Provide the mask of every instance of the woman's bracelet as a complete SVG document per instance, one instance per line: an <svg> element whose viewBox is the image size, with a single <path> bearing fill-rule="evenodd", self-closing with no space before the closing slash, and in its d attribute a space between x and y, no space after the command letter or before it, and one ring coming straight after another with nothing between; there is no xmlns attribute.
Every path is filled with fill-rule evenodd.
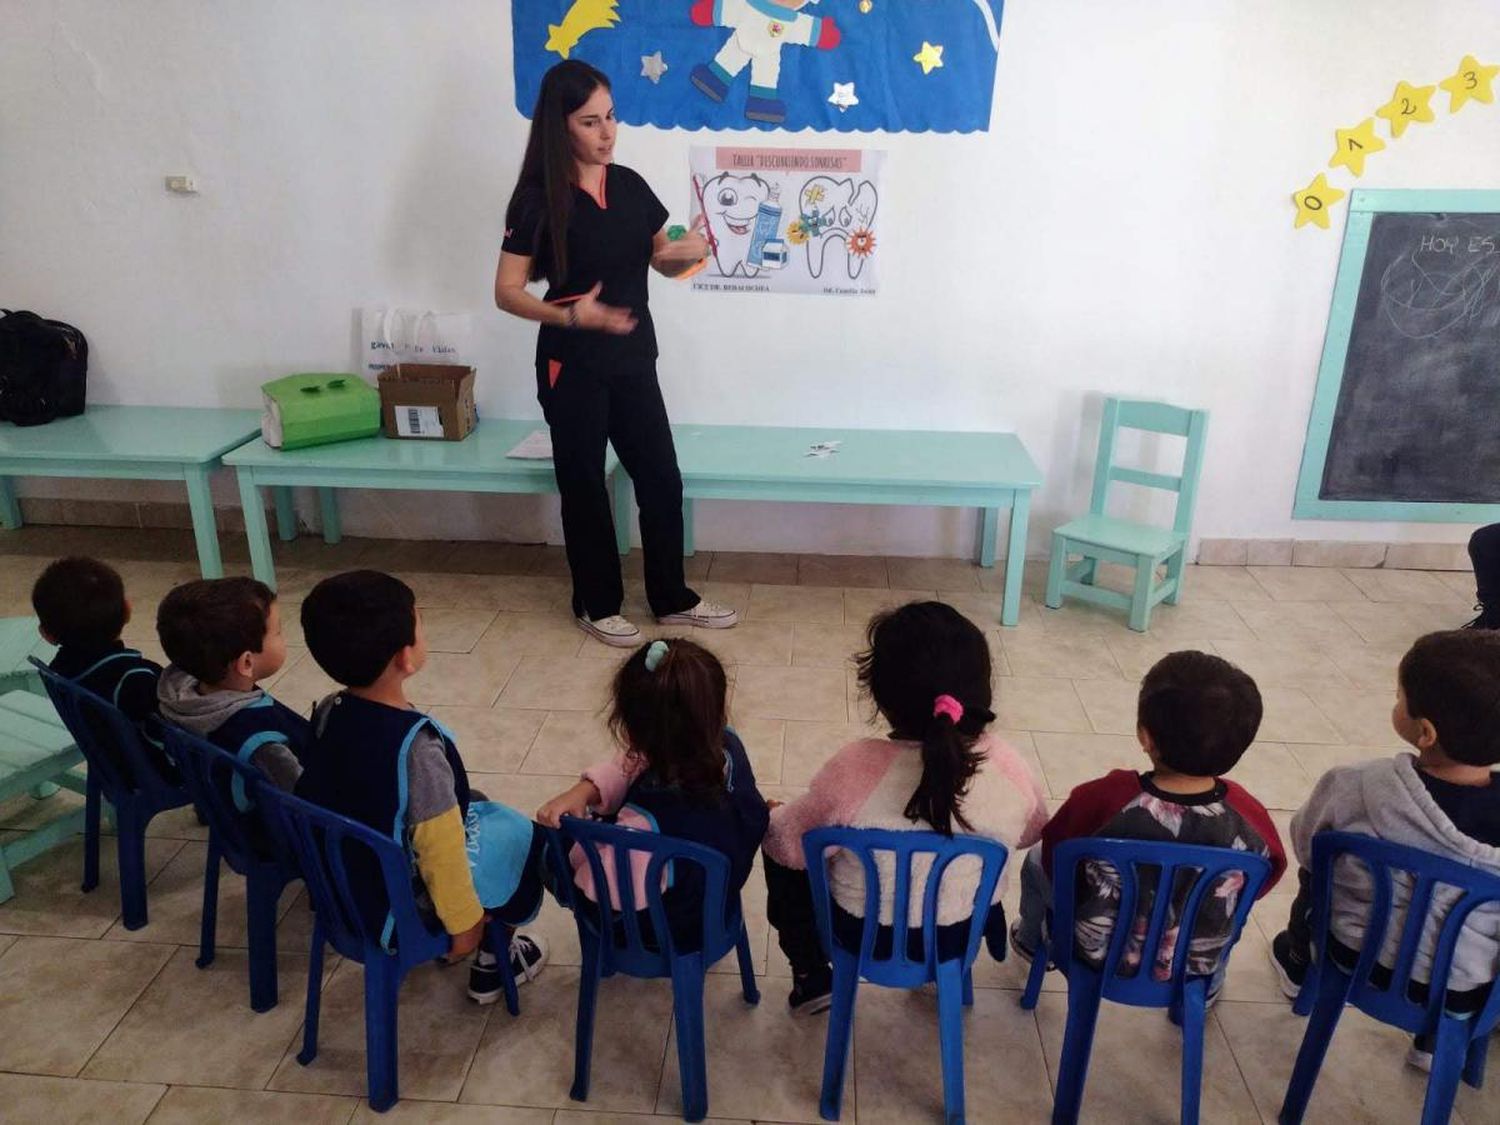
<svg viewBox="0 0 1500 1125"><path fill-rule="evenodd" d="M566 319L564 327L571 330L578 328L578 312L576 303L567 305L566 312Z"/></svg>

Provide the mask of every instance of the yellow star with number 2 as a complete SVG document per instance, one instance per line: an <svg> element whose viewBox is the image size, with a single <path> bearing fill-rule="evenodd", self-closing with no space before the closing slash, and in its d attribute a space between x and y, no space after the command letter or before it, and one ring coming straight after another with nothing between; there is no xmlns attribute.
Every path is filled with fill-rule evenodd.
<svg viewBox="0 0 1500 1125"><path fill-rule="evenodd" d="M1350 129L1336 129L1336 151L1329 161L1329 167L1346 167L1356 176L1362 176L1367 156L1386 148L1385 144L1375 133L1374 118L1369 118Z"/></svg>
<svg viewBox="0 0 1500 1125"><path fill-rule="evenodd" d="M1450 113L1455 113L1470 99L1488 104L1494 101L1493 83L1500 71L1500 65L1483 65L1470 54L1462 60L1456 73L1440 82L1440 86L1450 94Z"/></svg>
<svg viewBox="0 0 1500 1125"><path fill-rule="evenodd" d="M1330 227L1328 209L1346 195L1344 191L1331 187L1327 182L1325 174L1319 173L1305 189L1293 193L1292 199L1298 208L1294 229L1299 229L1310 222L1326 230Z"/></svg>
<svg viewBox="0 0 1500 1125"><path fill-rule="evenodd" d="M1430 103L1436 91L1436 86L1415 87L1404 81L1400 81L1390 101L1376 111L1376 115L1389 122L1392 138L1400 138L1411 123L1431 123L1436 119Z"/></svg>
<svg viewBox="0 0 1500 1125"><path fill-rule="evenodd" d="M924 75L929 75L935 68L940 68L944 65L942 60L943 46L935 45L924 41L921 51L917 55L913 56L913 60L921 65Z"/></svg>

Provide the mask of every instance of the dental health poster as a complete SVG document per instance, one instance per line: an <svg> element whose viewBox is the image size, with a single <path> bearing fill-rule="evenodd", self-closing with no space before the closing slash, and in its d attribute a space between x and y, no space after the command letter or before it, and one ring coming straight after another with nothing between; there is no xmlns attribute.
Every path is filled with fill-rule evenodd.
<svg viewBox="0 0 1500 1125"><path fill-rule="evenodd" d="M691 212L695 219L701 213L711 252L707 266L691 280L695 290L721 292L766 292L834 295L872 295L878 291L879 264L885 235L881 225L882 174L885 154L879 151L725 147L694 147L691 151Z"/></svg>

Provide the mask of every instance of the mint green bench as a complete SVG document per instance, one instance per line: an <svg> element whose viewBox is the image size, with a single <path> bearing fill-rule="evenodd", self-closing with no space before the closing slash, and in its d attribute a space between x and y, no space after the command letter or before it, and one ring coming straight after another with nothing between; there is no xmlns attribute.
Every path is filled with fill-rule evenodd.
<svg viewBox="0 0 1500 1125"><path fill-rule="evenodd" d="M23 794L44 795L56 784L84 795L87 779L70 771L84 759L47 698L23 689L0 694L0 803ZM0 842L0 903L15 895L10 870L83 830L84 809L80 806L14 839Z"/></svg>
<svg viewBox="0 0 1500 1125"><path fill-rule="evenodd" d="M209 484L210 475L219 465L221 456L260 432L260 414L256 410L94 405L80 415L33 427L0 426L0 518L10 530L23 526L12 478L25 476L183 481L186 486L202 576L221 577L223 569Z"/></svg>
<svg viewBox="0 0 1500 1125"><path fill-rule="evenodd" d="M369 438L289 451L274 450L257 438L224 455L224 464L236 469L254 576L274 587L276 574L260 488L278 488L277 511L283 540L294 537L288 489L297 485L318 488L325 542L338 543L342 536L336 489L346 488L493 493L544 494L557 492L552 461L509 459L505 455L533 431L546 428L545 422L482 418L474 432L463 441ZM605 477L615 479L619 461L611 448L606 450ZM622 552L629 549L628 529L617 527Z"/></svg>
<svg viewBox="0 0 1500 1125"><path fill-rule="evenodd" d="M699 499L961 507L980 510L978 560L983 567L994 567L1000 509L1010 509L1010 531L1001 619L1006 626L1018 623L1031 494L1042 482L1042 475L1016 435L1000 433L676 425L672 430L684 485L685 551L693 554L693 504ZM628 489L616 485L616 529L628 527L630 511ZM823 458L807 456L811 445L824 442L840 442L838 452Z"/></svg>

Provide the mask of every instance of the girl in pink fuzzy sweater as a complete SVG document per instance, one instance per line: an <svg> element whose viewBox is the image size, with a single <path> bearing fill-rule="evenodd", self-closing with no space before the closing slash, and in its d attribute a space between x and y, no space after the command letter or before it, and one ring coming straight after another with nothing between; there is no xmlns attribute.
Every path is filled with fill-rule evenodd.
<svg viewBox="0 0 1500 1125"><path fill-rule="evenodd" d="M868 648L857 657L858 680L892 730L888 738L863 740L845 746L815 775L806 796L773 809L763 849L768 890L768 916L795 974L788 1005L797 1013L824 1011L829 1005L832 969L819 941L802 846L803 833L827 825L974 834L996 839L1013 853L1036 843L1047 816L1043 793L1030 769L1007 744L985 731L993 720L990 650L977 626L947 604L921 601L878 615L868 625ZM937 897L940 953L962 945L979 876L978 861L957 860L947 869ZM838 853L828 861L834 932L858 936L864 908L864 874L860 861ZM1005 924L998 886L985 933L992 954L1003 955ZM919 926L925 881L914 878L911 923ZM882 872L882 902L888 915L894 891L894 869Z"/></svg>

